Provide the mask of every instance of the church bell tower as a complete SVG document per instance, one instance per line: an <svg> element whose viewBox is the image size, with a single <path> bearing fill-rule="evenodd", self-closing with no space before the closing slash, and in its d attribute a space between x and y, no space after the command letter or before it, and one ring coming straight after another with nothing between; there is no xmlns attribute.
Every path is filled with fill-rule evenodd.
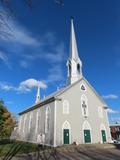
<svg viewBox="0 0 120 160"><path fill-rule="evenodd" d="M71 18L71 28L70 43L70 50L69 57L67 61L68 74L67 75L67 84L70 85L74 83L79 80L82 76L82 62L79 57L78 52L76 40L75 33L74 29L73 18Z"/></svg>

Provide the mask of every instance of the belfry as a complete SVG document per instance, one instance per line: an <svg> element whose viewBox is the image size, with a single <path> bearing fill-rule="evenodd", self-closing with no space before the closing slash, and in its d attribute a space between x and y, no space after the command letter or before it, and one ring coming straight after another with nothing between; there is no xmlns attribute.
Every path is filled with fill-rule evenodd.
<svg viewBox="0 0 120 160"><path fill-rule="evenodd" d="M77 45L75 33L74 29L73 18L71 20L71 28L70 43L70 50L69 57L67 61L68 72L67 79L68 84L72 84L77 81L82 77L82 62L79 57Z"/></svg>

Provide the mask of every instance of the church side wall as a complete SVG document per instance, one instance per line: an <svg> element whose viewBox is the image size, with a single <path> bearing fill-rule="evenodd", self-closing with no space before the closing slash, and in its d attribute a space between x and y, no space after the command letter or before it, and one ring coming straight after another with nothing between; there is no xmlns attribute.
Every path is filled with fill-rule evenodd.
<svg viewBox="0 0 120 160"><path fill-rule="evenodd" d="M28 112L24 114L20 115L19 125L19 129L18 138L19 140L26 141L30 142L37 143L37 136L40 134L44 134L45 136L45 144L48 145L53 145L54 143L54 136L53 132L54 128L54 103L56 102L52 102L50 103L45 105L34 110ZM45 133L45 129L46 109L48 106L50 110L49 125L49 129L47 133Z"/></svg>
<svg viewBox="0 0 120 160"><path fill-rule="evenodd" d="M103 108L104 104L102 102L96 95L89 86L83 79L82 81L71 88L62 94L58 97L59 99L60 97L61 101L57 101L56 104L57 108L56 112L57 116L56 123L56 144L58 145L62 145L63 143L63 130L62 130L64 122L67 121L70 125L70 130L69 128L70 134L70 143L76 142L80 143L84 143L84 139L83 124L86 122L88 122L90 126L91 138L91 143L102 143L102 139L100 127L102 126L100 125L104 125L106 130L107 141L110 141L111 136L110 135L108 120L106 109ZM82 114L81 100L81 96L84 94L87 97L88 101L88 116L86 117L85 118ZM63 101L66 100L69 102L69 114L63 114ZM98 107L102 107L103 116L99 118ZM84 84L86 88L86 91L82 91L80 88L81 84Z"/></svg>

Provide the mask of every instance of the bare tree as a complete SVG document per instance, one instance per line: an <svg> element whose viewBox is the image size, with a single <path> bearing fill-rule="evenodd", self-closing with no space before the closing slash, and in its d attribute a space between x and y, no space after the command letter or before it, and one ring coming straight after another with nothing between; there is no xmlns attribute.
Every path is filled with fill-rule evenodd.
<svg viewBox="0 0 120 160"><path fill-rule="evenodd" d="M14 4L12 3L15 3L11 0L0 0L0 37L12 36L11 35L11 30L9 24L9 19L14 16L16 15L15 10L14 6L13 8ZM35 0L26 0L22 0L23 4L24 4L29 8L31 9L33 5L33 1L34 2L36 1ZM64 0L53 0L53 2L57 4L59 6L64 6ZM37 1L41 1L40 0L36 0Z"/></svg>

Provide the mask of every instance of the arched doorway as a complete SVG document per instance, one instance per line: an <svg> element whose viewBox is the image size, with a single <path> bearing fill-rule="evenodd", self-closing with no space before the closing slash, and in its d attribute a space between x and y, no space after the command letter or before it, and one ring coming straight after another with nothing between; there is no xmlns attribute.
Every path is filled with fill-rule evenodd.
<svg viewBox="0 0 120 160"><path fill-rule="evenodd" d="M104 125L105 124L101 124L100 128L101 136L101 142L104 143L107 141L106 138L106 129Z"/></svg>
<svg viewBox="0 0 120 160"><path fill-rule="evenodd" d="M84 143L91 143L91 128L89 123L87 122L89 121L85 121L83 124L83 131L84 139Z"/></svg>
<svg viewBox="0 0 120 160"><path fill-rule="evenodd" d="M65 121L62 126L62 134L63 144L70 144L71 142L70 143L71 139L71 129L70 125L68 121Z"/></svg>

